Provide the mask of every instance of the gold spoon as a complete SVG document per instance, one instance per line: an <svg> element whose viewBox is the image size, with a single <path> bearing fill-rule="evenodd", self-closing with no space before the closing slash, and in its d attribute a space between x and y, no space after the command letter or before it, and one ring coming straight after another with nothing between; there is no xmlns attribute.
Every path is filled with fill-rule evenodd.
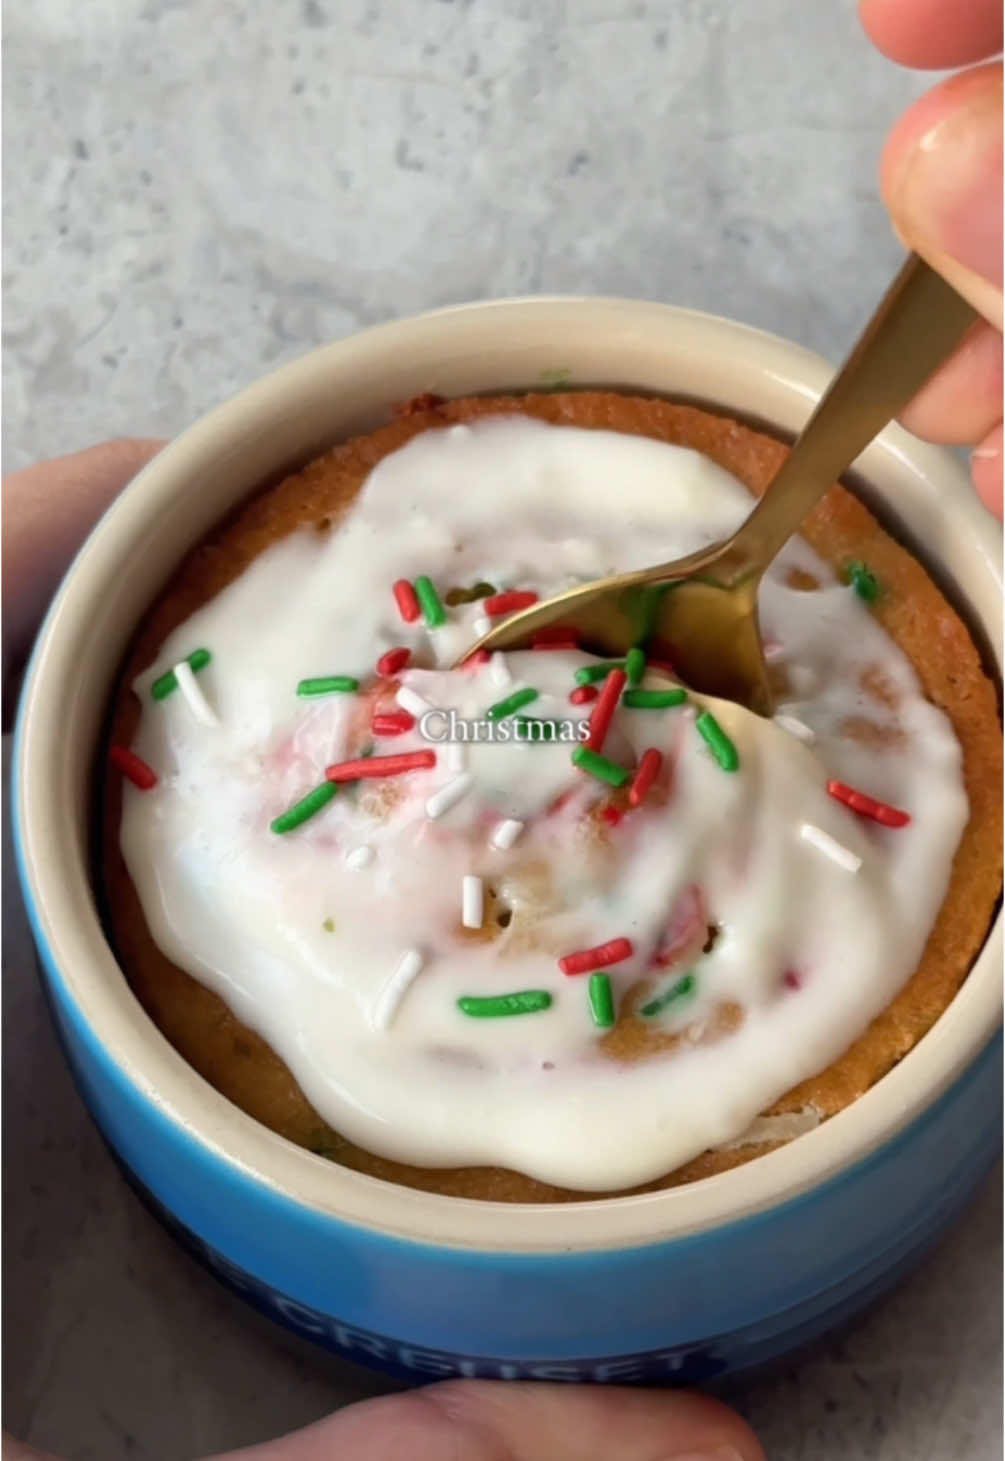
<svg viewBox="0 0 1005 1461"><path fill-rule="evenodd" d="M528 646L536 634L552 625L567 627L585 649L618 658L639 645L655 658L668 658L684 682L701 692L735 701L765 716L773 712L757 617L757 591L764 571L814 506L878 432L898 414L957 345L977 316L975 310L917 256L910 254L843 367L826 391L769 487L738 531L725 541L678 560L584 584L509 617L468 650L458 664L477 650L513 650Z"/></svg>

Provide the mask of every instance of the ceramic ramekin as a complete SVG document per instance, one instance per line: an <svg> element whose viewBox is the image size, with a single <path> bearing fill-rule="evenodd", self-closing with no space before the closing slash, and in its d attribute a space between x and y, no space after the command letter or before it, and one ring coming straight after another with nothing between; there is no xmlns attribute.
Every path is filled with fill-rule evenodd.
<svg viewBox="0 0 1005 1461"><path fill-rule="evenodd" d="M37 643L19 715L14 804L21 875L48 991L70 1061L92 1113L132 1178L168 1222L222 1276L273 1317L351 1358L417 1379L451 1374L621 1381L693 1380L772 1357L853 1311L909 1266L967 1196L997 1150L1000 1127L1000 927L996 927L963 988L929 1035L867 1095L824 1125L750 1165L677 1190L615 1200L523 1207L463 1201L398 1188L337 1167L288 1143L237 1110L190 1069L154 1027L129 991L101 931L89 869L90 780L110 681L136 622L181 556L236 500L343 437L378 425L392 403L426 391L454 395L566 382L688 397L791 432L800 426L830 376L825 363L791 344L733 323L656 304L613 300L543 299L467 306L386 325L312 353L247 390L183 434L146 468L96 528L63 584ZM862 456L857 469L887 516L955 592L997 651L1002 604L998 531L977 503L953 459L892 427Z"/></svg>

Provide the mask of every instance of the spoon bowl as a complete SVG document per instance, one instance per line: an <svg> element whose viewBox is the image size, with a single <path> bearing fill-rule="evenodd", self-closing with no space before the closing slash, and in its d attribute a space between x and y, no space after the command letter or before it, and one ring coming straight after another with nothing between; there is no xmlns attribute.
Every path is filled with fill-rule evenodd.
<svg viewBox="0 0 1005 1461"><path fill-rule="evenodd" d="M760 575L751 573L726 543L706 549L660 568L619 575L578 586L511 616L473 647L494 651L525 649L543 631L565 630L580 647L605 657L622 658L632 646L643 646L649 661L669 669L693 689L742 704L762 715L772 714L772 701L757 620L756 593Z"/></svg>

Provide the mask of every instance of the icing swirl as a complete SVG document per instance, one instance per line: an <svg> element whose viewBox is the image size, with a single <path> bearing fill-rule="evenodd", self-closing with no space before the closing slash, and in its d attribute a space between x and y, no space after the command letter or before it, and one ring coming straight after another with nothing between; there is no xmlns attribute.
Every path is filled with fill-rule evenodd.
<svg viewBox="0 0 1005 1461"><path fill-rule="evenodd" d="M299 532L271 546L232 585L175 631L135 687L144 705L134 748L159 774L154 791L125 788L121 845L154 940L171 959L213 989L280 1054L321 1116L363 1148L420 1166L495 1164L582 1191L627 1187L660 1176L711 1146L733 1142L778 1096L838 1057L911 976L947 887L953 854L968 816L959 748L947 719L924 699L912 667L849 587L800 539L785 548L761 588L761 625L788 690L775 724L702 696L660 710L619 705L602 754L633 774L647 748L661 752L661 769L641 805L570 762L595 703L568 700L590 656L573 649L515 653L468 671L446 668L479 634L481 599L449 606L442 627L403 623L391 585L428 576L440 591L479 584L549 595L578 582L685 554L732 531L750 508L743 486L699 454L644 438L501 417L422 433L376 466L344 523L328 536ZM433 767L345 784L303 823L280 835L272 825L344 760L434 751ZM485 738L495 705L524 688L538 693L518 714L564 723L560 741L544 744ZM617 1023L599 1023L586 976L563 973L560 958L621 940L632 951L605 969ZM190 692L151 699L151 686L199 646L213 654L195 679L210 715L196 714ZM906 827L882 827L827 794L835 779L910 812ZM738 753L737 771L724 770L699 731L709 711ZM481 1018L482 1001L528 991L539 997L513 1017ZM298 682L338 674L359 682L358 689L297 697ZM399 715L421 712L407 731L374 736L374 714ZM398 645L413 651L407 668L379 677L376 660ZM469 729L466 743L446 740L451 713Z"/></svg>

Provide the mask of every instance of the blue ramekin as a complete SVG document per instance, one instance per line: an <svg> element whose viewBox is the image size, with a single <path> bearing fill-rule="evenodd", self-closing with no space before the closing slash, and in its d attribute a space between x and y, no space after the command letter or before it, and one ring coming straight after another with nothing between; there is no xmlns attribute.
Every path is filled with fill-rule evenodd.
<svg viewBox="0 0 1005 1461"><path fill-rule="evenodd" d="M95 1119L135 1184L167 1224L222 1278L268 1315L346 1356L416 1381L453 1375L629 1383L692 1382L771 1359L845 1318L905 1272L968 1197L998 1150L1001 1129L1000 924L995 927L963 988L927 1037L865 1096L825 1124L750 1164L684 1188L624 1199L532 1206L470 1202L407 1190L340 1168L285 1141L244 1115L194 1073L160 1035L129 991L102 933L90 876L91 781L107 695L130 633L180 557L238 499L345 436L378 424L391 403L427 391L456 395L561 382L688 397L785 431L797 430L829 377L825 363L788 343L732 323L660 305L616 300L517 300L453 309L378 328L308 355L218 409L157 456L104 518L70 570L41 633L25 685L17 729L13 804L18 863L44 979L70 1063ZM1000 663L1001 555L999 536L952 458L891 427L859 460L864 490L954 592Z"/></svg>

